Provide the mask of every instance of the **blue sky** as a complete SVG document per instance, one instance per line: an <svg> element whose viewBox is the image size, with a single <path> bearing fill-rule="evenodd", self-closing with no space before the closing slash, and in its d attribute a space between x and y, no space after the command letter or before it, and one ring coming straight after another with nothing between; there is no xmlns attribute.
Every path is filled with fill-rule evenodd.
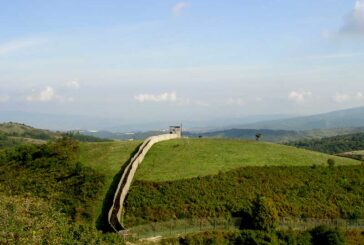
<svg viewBox="0 0 364 245"><path fill-rule="evenodd" d="M193 118L198 120L259 114L309 114L364 105L364 0L284 0L176 1L169 0L127 1L0 1L0 111L50 112L60 114L92 115L113 117L128 122L178 119L185 120Z"/></svg>

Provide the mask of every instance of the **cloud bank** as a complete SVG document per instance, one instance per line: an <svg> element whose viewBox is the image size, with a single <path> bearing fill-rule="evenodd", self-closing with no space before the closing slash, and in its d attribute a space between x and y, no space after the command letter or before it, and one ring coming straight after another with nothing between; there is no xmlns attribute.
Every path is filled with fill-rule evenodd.
<svg viewBox="0 0 364 245"><path fill-rule="evenodd" d="M165 93L157 94L139 94L135 96L134 95L134 99L141 103L148 102L158 102L156 103L163 102L176 102L177 100L177 96L175 92L163 92Z"/></svg>
<svg viewBox="0 0 364 245"><path fill-rule="evenodd" d="M47 86L47 87L38 93L36 94L31 95L26 97L26 100L32 102L34 101L47 102L52 100L56 98L54 89L51 86Z"/></svg>

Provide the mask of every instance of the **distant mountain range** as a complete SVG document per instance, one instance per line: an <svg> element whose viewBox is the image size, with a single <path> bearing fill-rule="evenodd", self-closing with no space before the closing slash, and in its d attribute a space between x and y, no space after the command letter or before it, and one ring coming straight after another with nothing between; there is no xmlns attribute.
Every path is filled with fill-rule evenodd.
<svg viewBox="0 0 364 245"><path fill-rule="evenodd" d="M242 131L238 132L237 129L282 130L279 134L289 136L300 134L294 131L333 129L338 129L359 128L364 127L364 107L350 109L337 111L309 116L293 117L286 115L271 115L249 116L237 118L213 119L205 121L196 121L188 120L172 122L163 121L130 123L123 123L125 120L92 116L70 115L47 114L23 112L0 112L0 122L7 122L11 121L31 125L38 128L43 128L66 131L71 130L82 130L86 134L95 135L104 138L111 138L126 139L130 138L132 133L134 139L144 138L146 136L155 134L167 129L169 125L183 123L183 128L191 132L198 134L203 133L207 136L216 135L231 135L235 136L240 134L240 136L252 135L252 132L246 131ZM274 136L278 132L272 132L266 131L266 136L270 135Z"/></svg>
<svg viewBox="0 0 364 245"><path fill-rule="evenodd" d="M309 116L298 117L287 119L264 121L255 123L243 124L236 127L243 129L260 129L283 130L293 130L297 131L302 130L323 129L342 128L353 128L364 127L364 107L343 110Z"/></svg>

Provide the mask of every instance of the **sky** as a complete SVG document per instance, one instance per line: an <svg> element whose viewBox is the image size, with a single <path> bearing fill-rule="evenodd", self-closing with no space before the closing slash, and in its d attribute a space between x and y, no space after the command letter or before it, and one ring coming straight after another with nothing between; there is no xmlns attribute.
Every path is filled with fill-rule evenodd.
<svg viewBox="0 0 364 245"><path fill-rule="evenodd" d="M114 118L124 123L148 122L166 120L207 120L255 115L286 114L304 115L360 106L364 106L364 0L224 0L140 0L136 1L122 0L85 1L75 0L56 1L50 0L0 0L0 112L15 111L103 117Z"/></svg>

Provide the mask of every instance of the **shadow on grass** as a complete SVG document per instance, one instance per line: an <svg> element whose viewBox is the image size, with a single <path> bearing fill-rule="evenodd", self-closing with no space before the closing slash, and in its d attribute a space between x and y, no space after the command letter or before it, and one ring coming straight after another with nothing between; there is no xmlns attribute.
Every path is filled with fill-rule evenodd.
<svg viewBox="0 0 364 245"><path fill-rule="evenodd" d="M128 160L123 164L119 172L115 175L111 184L106 194L104 199L101 213L97 219L96 224L96 228L104 232L114 232L114 231L110 226L108 222L108 215L109 211L113 204L113 202L114 196L118 186L119 182L126 167L131 160L133 156L137 153L142 143L136 147L136 148L130 155Z"/></svg>

